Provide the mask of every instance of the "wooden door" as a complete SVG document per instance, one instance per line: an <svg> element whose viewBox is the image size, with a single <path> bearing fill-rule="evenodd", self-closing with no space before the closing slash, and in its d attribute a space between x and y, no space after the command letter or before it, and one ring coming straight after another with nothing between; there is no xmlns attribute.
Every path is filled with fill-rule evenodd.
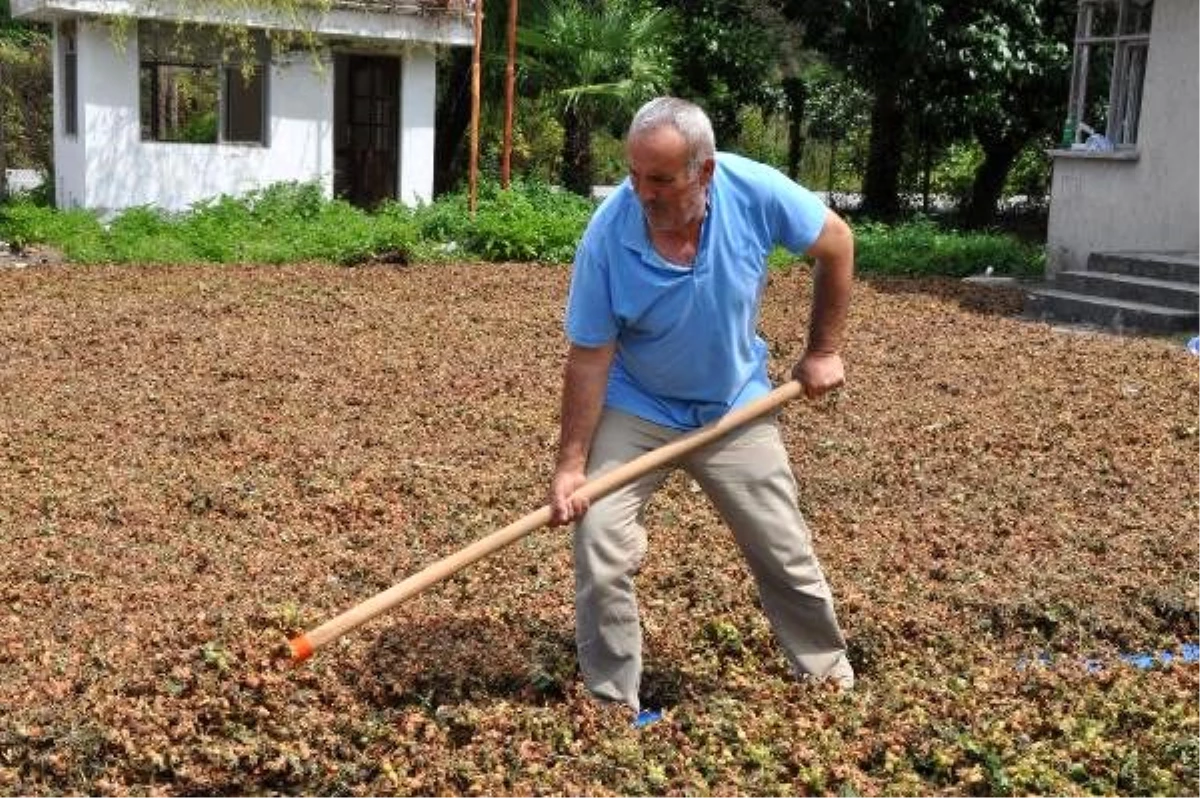
<svg viewBox="0 0 1200 798"><path fill-rule="evenodd" d="M399 165L399 59L392 57L348 55L338 58L335 64L335 158L335 194L360 207L373 208L384 200L396 197Z"/></svg>

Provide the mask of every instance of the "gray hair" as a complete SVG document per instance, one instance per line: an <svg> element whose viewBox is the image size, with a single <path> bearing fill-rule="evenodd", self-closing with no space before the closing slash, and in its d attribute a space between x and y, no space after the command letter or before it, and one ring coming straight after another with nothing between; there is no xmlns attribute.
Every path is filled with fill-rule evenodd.
<svg viewBox="0 0 1200 798"><path fill-rule="evenodd" d="M691 102L676 97L664 96L650 100L637 111L628 129L628 138L632 139L640 135L669 125L679 132L685 141L689 155L687 168L690 173L695 174L705 160L715 157L715 137L710 120L702 108Z"/></svg>

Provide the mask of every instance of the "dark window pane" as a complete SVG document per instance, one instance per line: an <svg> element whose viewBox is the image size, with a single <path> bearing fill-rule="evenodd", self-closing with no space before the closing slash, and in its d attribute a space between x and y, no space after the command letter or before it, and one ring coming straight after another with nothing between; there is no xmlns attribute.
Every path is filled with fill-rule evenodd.
<svg viewBox="0 0 1200 798"><path fill-rule="evenodd" d="M265 68L259 67L248 73L240 68L229 68L225 69L226 81L226 123L225 140L233 142L252 143L265 143L264 116L264 78Z"/></svg>
<svg viewBox="0 0 1200 798"><path fill-rule="evenodd" d="M217 72L214 67L199 67L164 64L143 64L141 78L141 112L143 135L153 140L198 143L215 143L217 139L218 97Z"/></svg>
<svg viewBox="0 0 1200 798"><path fill-rule="evenodd" d="M1122 28L1122 34L1145 34L1150 32L1150 25L1153 6L1152 0L1130 0L1125 12Z"/></svg>
<svg viewBox="0 0 1200 798"><path fill-rule="evenodd" d="M76 31L74 22L64 22L60 30L61 43L63 54L63 123L64 133L68 135L76 135L78 131L78 69Z"/></svg>

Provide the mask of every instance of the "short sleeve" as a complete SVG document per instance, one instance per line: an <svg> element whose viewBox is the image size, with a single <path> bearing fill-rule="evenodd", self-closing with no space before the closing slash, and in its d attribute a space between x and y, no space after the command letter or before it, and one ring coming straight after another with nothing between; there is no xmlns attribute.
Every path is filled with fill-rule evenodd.
<svg viewBox="0 0 1200 798"><path fill-rule="evenodd" d="M577 251L568 294L565 325L566 334L571 343L585 347L595 347L609 344L617 337L618 327L614 313L610 290L609 265L604 257L599 256L586 239Z"/></svg>
<svg viewBox="0 0 1200 798"><path fill-rule="evenodd" d="M772 196L767 207L771 208L770 221L774 240L792 252L798 254L808 250L819 237L827 217L827 207L816 194L791 180L787 176L775 169L766 167L770 175L766 183Z"/></svg>

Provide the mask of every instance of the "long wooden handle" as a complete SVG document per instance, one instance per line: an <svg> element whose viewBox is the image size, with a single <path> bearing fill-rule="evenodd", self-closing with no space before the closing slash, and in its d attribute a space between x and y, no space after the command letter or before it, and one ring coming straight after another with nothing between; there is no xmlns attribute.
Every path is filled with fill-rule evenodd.
<svg viewBox="0 0 1200 798"><path fill-rule="evenodd" d="M480 559L516 541L550 522L552 509L546 505L501 529L434 563L417 573L347 610L306 633L289 641L293 660L299 662L308 658L319 648ZM727 414L715 422L686 434L617 468L593 478L578 489L577 494L592 502L607 495L622 486L720 437L752 420L771 412L802 393L801 385L794 380L783 384L765 396Z"/></svg>

